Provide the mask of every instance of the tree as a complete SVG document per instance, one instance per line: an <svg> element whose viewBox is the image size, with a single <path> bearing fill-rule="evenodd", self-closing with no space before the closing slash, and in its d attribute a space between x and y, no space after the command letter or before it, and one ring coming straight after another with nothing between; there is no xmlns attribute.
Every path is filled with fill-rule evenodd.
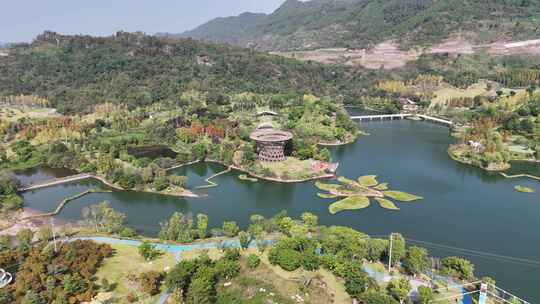
<svg viewBox="0 0 540 304"><path fill-rule="evenodd" d="M395 279L389 282L386 288L389 294L397 300L402 304L404 303L408 296L409 292L411 288L409 281L405 278L400 278L402 279Z"/></svg>
<svg viewBox="0 0 540 304"><path fill-rule="evenodd" d="M256 214L250 216L250 222L255 225L263 225L263 224L265 220L264 216Z"/></svg>
<svg viewBox="0 0 540 304"><path fill-rule="evenodd" d="M63 284L63 288L65 292L69 295L76 295L86 290L87 286L87 284L83 278L77 274L68 274L64 277Z"/></svg>
<svg viewBox="0 0 540 304"><path fill-rule="evenodd" d="M162 277L163 279L163 274L159 272L153 271L148 271L150 272L145 272L140 274L138 279L142 291L150 295L150 296L154 296L160 292L160 288Z"/></svg>
<svg viewBox="0 0 540 304"><path fill-rule="evenodd" d="M318 222L318 217L315 215L309 212L303 212L301 216L302 220L306 226L307 226L311 229L315 228L317 226Z"/></svg>
<svg viewBox="0 0 540 304"><path fill-rule="evenodd" d="M160 251L156 249L156 245L154 245L146 241L145 241L139 245L138 250L139 254L147 261L151 261L155 259L161 255L161 251Z"/></svg>
<svg viewBox="0 0 540 304"><path fill-rule="evenodd" d="M247 264L250 269L254 269L258 267L260 263L260 257L255 254L249 254L247 258Z"/></svg>
<svg viewBox="0 0 540 304"><path fill-rule="evenodd" d="M168 188L169 186L169 179L165 176L159 176L161 177L156 177L154 180L153 187L154 187L156 191L162 191Z"/></svg>
<svg viewBox="0 0 540 304"><path fill-rule="evenodd" d="M204 214L198 214L197 217L197 229L199 238L203 239L204 238L207 236L208 222L208 216Z"/></svg>
<svg viewBox="0 0 540 304"><path fill-rule="evenodd" d="M247 249L251 240L251 235L250 237L249 233L242 231L240 231L238 235L239 236L239 240L241 248L246 249Z"/></svg>
<svg viewBox="0 0 540 304"><path fill-rule="evenodd" d="M441 266L442 264L441 272L442 274L456 277L462 280L471 280L474 276L474 265L469 261L465 259L457 257L446 257L441 260Z"/></svg>
<svg viewBox="0 0 540 304"><path fill-rule="evenodd" d="M301 266L302 257L301 253L292 249L286 248L282 248L275 246L270 250L269 255L269 260L271 264L276 264L280 266L285 270L289 271L293 271L297 269Z"/></svg>
<svg viewBox="0 0 540 304"><path fill-rule="evenodd" d="M0 253L11 249L12 246L11 239L8 235L0 235Z"/></svg>
<svg viewBox="0 0 540 304"><path fill-rule="evenodd" d="M184 176L173 175L168 177L170 184L174 185L178 187L185 187L188 179L186 176Z"/></svg>
<svg viewBox="0 0 540 304"><path fill-rule="evenodd" d="M330 162L331 160L331 152L326 148L320 149L316 156L316 159L321 161Z"/></svg>
<svg viewBox="0 0 540 304"><path fill-rule="evenodd" d="M50 226L41 226L38 231L38 239L45 243L52 239L53 235L52 230Z"/></svg>
<svg viewBox="0 0 540 304"><path fill-rule="evenodd" d="M95 227L96 231L104 232L109 233L118 233L124 228L124 224L126 220L127 216L124 214L116 211L109 206L109 202L105 201L85 208L82 211L84 221L91 226Z"/></svg>
<svg viewBox="0 0 540 304"><path fill-rule="evenodd" d="M14 300L12 294L4 289L0 290L0 304L10 304L14 302Z"/></svg>
<svg viewBox="0 0 540 304"><path fill-rule="evenodd" d="M379 292L375 290L369 290L361 295L360 298L363 304L397 304L398 302L391 297L383 293Z"/></svg>
<svg viewBox="0 0 540 304"><path fill-rule="evenodd" d="M20 246L22 245L23 246L29 247L31 244L34 234L31 229L23 229L19 231L18 231L16 235L18 241Z"/></svg>
<svg viewBox="0 0 540 304"><path fill-rule="evenodd" d="M368 249L367 251L369 260L372 261L381 261L383 258L383 256L388 247L388 242L387 240L379 239L368 239L367 244Z"/></svg>
<svg viewBox="0 0 540 304"><path fill-rule="evenodd" d="M237 234L238 236L239 228L236 222L234 221L225 221L223 224L223 230L226 236L231 237L235 237Z"/></svg>
<svg viewBox="0 0 540 304"><path fill-rule="evenodd" d="M38 294L38 293L31 289L27 291L23 298L21 303L24 304L40 304L44 303Z"/></svg>
<svg viewBox="0 0 540 304"><path fill-rule="evenodd" d="M193 221L190 217L183 214L179 212L175 212L171 217L168 222L161 223L161 229L159 233L159 238L166 240L173 240L186 243L193 241L193 233L192 231Z"/></svg>
<svg viewBox="0 0 540 304"><path fill-rule="evenodd" d="M175 290L179 290L183 292L186 291L191 281L191 278L196 270L197 266L195 261L189 261L183 260L175 266L171 271L166 274L165 284L168 289Z"/></svg>
<svg viewBox="0 0 540 304"><path fill-rule="evenodd" d="M189 286L186 298L186 304L208 304L215 303L216 294L215 285L216 275L215 271L207 266L200 266L194 276L192 281Z"/></svg>
<svg viewBox="0 0 540 304"><path fill-rule="evenodd" d="M240 270L240 266L237 261L225 258L222 258L216 262L214 268L218 275L219 276L227 280L231 279L235 277L239 274Z"/></svg>
<svg viewBox="0 0 540 304"><path fill-rule="evenodd" d="M285 234L290 235L291 228L292 228L294 224L294 220L290 217L286 216L278 220L278 225L280 232L284 233Z"/></svg>
<svg viewBox="0 0 540 304"><path fill-rule="evenodd" d="M421 304L427 304L431 303L434 299L434 294L432 289L426 286L419 286L418 289L418 302Z"/></svg>
<svg viewBox="0 0 540 304"><path fill-rule="evenodd" d="M429 268L428 253L426 249L415 246L411 246L408 250L403 262L403 265L407 271L411 274L416 275L424 272L428 270Z"/></svg>
<svg viewBox="0 0 540 304"><path fill-rule="evenodd" d="M360 263L356 261L346 261L341 270L341 275L345 281L345 287L347 292L351 297L355 298L359 298L362 293L365 292L372 283L366 272L363 271Z"/></svg>

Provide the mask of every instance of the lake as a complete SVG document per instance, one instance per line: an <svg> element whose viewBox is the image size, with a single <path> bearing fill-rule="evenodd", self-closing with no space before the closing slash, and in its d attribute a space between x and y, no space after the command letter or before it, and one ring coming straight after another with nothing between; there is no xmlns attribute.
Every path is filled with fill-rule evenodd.
<svg viewBox="0 0 540 304"><path fill-rule="evenodd" d="M250 215L256 213L269 217L285 208L291 216L298 217L304 210L318 215L320 224L349 226L375 236L385 236L392 232L398 232L411 239L473 250L466 254L458 249L429 244L423 244L435 256L459 255L470 259L476 266L478 276L488 275L496 278L499 285L533 302L540 301L539 277L540 264L532 265L520 260L513 263L499 256L481 257L479 251L540 261L540 182L525 178L511 179L452 161L446 153L447 146L453 142L446 127L423 122L403 120L361 123L361 127L372 136L361 136L354 144L332 148L333 161L339 162L338 174L351 178L371 174L378 175L379 182L389 182L391 190L400 190L423 196L424 200L412 203L395 203L402 209L396 212L383 209L374 203L368 209L329 215L327 208L332 201L319 198L313 182L286 184L267 182L250 183L238 179L239 172L231 172L215 179L219 187L194 191L208 195L202 198L186 199L145 193L123 192L90 195L68 204L58 217L65 220L78 220L84 207L107 199L116 210L127 213L130 225L145 234L157 234L160 221L167 220L174 211L196 214L205 212L209 217L211 226L221 225L224 220L234 220L246 228ZM84 181L23 193L26 207L50 212L62 199L100 185L93 181ZM188 175L191 188L205 183L203 179L224 169L220 165L200 163L176 170L172 174ZM518 193L512 188L519 184L537 189L535 194ZM521 173L530 169L528 164L521 164L511 173ZM530 165L533 170L537 170L537 165Z"/></svg>

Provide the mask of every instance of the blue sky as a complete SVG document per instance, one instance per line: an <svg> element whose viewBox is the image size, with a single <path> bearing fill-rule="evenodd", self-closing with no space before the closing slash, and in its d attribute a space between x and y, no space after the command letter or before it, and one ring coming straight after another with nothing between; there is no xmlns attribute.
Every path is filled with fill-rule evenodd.
<svg viewBox="0 0 540 304"><path fill-rule="evenodd" d="M156 32L171 32L178 33L195 27L213 18L226 16L237 15L245 11L269 13L277 8L285 0L4 0L0 13L0 41L9 42L30 41L38 34L46 30L50 30L68 34L109 35L119 30L130 31L141 31L152 34Z"/></svg>

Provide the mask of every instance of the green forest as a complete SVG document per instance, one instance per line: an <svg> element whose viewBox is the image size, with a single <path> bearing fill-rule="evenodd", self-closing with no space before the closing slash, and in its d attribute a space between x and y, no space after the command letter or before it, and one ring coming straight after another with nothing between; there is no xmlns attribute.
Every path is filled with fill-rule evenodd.
<svg viewBox="0 0 540 304"><path fill-rule="evenodd" d="M262 49L271 50L290 50L339 47L361 48L391 39L399 40L404 47L423 46L439 42L454 33L461 32L478 42L490 42L502 39L518 40L540 35L539 22L535 17L540 13L540 5L538 1L526 0L402 0L345 0L338 1L320 0L307 1L289 0L270 15L257 15L248 17L244 14L236 17L216 19L180 36L219 42L235 43L243 46L253 44ZM223 28L230 29L223 32Z"/></svg>
<svg viewBox="0 0 540 304"><path fill-rule="evenodd" d="M331 95L355 95L356 85L345 80L351 77L358 79L368 75L337 66L325 66L313 63L306 63L258 52L228 46L206 44L189 39L173 40L136 33L120 32L111 37L99 38L88 36L64 36L51 32L45 32L29 45L18 45L10 49L10 56L0 57L0 96L21 95L37 95L47 99L62 113L80 113L89 112L95 104L107 102L127 104L131 107L149 105L158 101L177 101L184 90L193 89L211 92L214 99L219 100L223 94L248 92L259 93L311 93L318 96Z"/></svg>

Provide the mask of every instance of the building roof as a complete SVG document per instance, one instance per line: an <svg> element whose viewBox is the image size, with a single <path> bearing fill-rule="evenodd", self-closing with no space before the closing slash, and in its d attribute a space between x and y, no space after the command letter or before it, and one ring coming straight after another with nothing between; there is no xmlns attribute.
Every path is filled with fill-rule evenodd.
<svg viewBox="0 0 540 304"><path fill-rule="evenodd" d="M287 141L293 138L293 134L289 132L280 130L272 129L257 129L250 134L250 138L255 141L262 142L282 142Z"/></svg>

